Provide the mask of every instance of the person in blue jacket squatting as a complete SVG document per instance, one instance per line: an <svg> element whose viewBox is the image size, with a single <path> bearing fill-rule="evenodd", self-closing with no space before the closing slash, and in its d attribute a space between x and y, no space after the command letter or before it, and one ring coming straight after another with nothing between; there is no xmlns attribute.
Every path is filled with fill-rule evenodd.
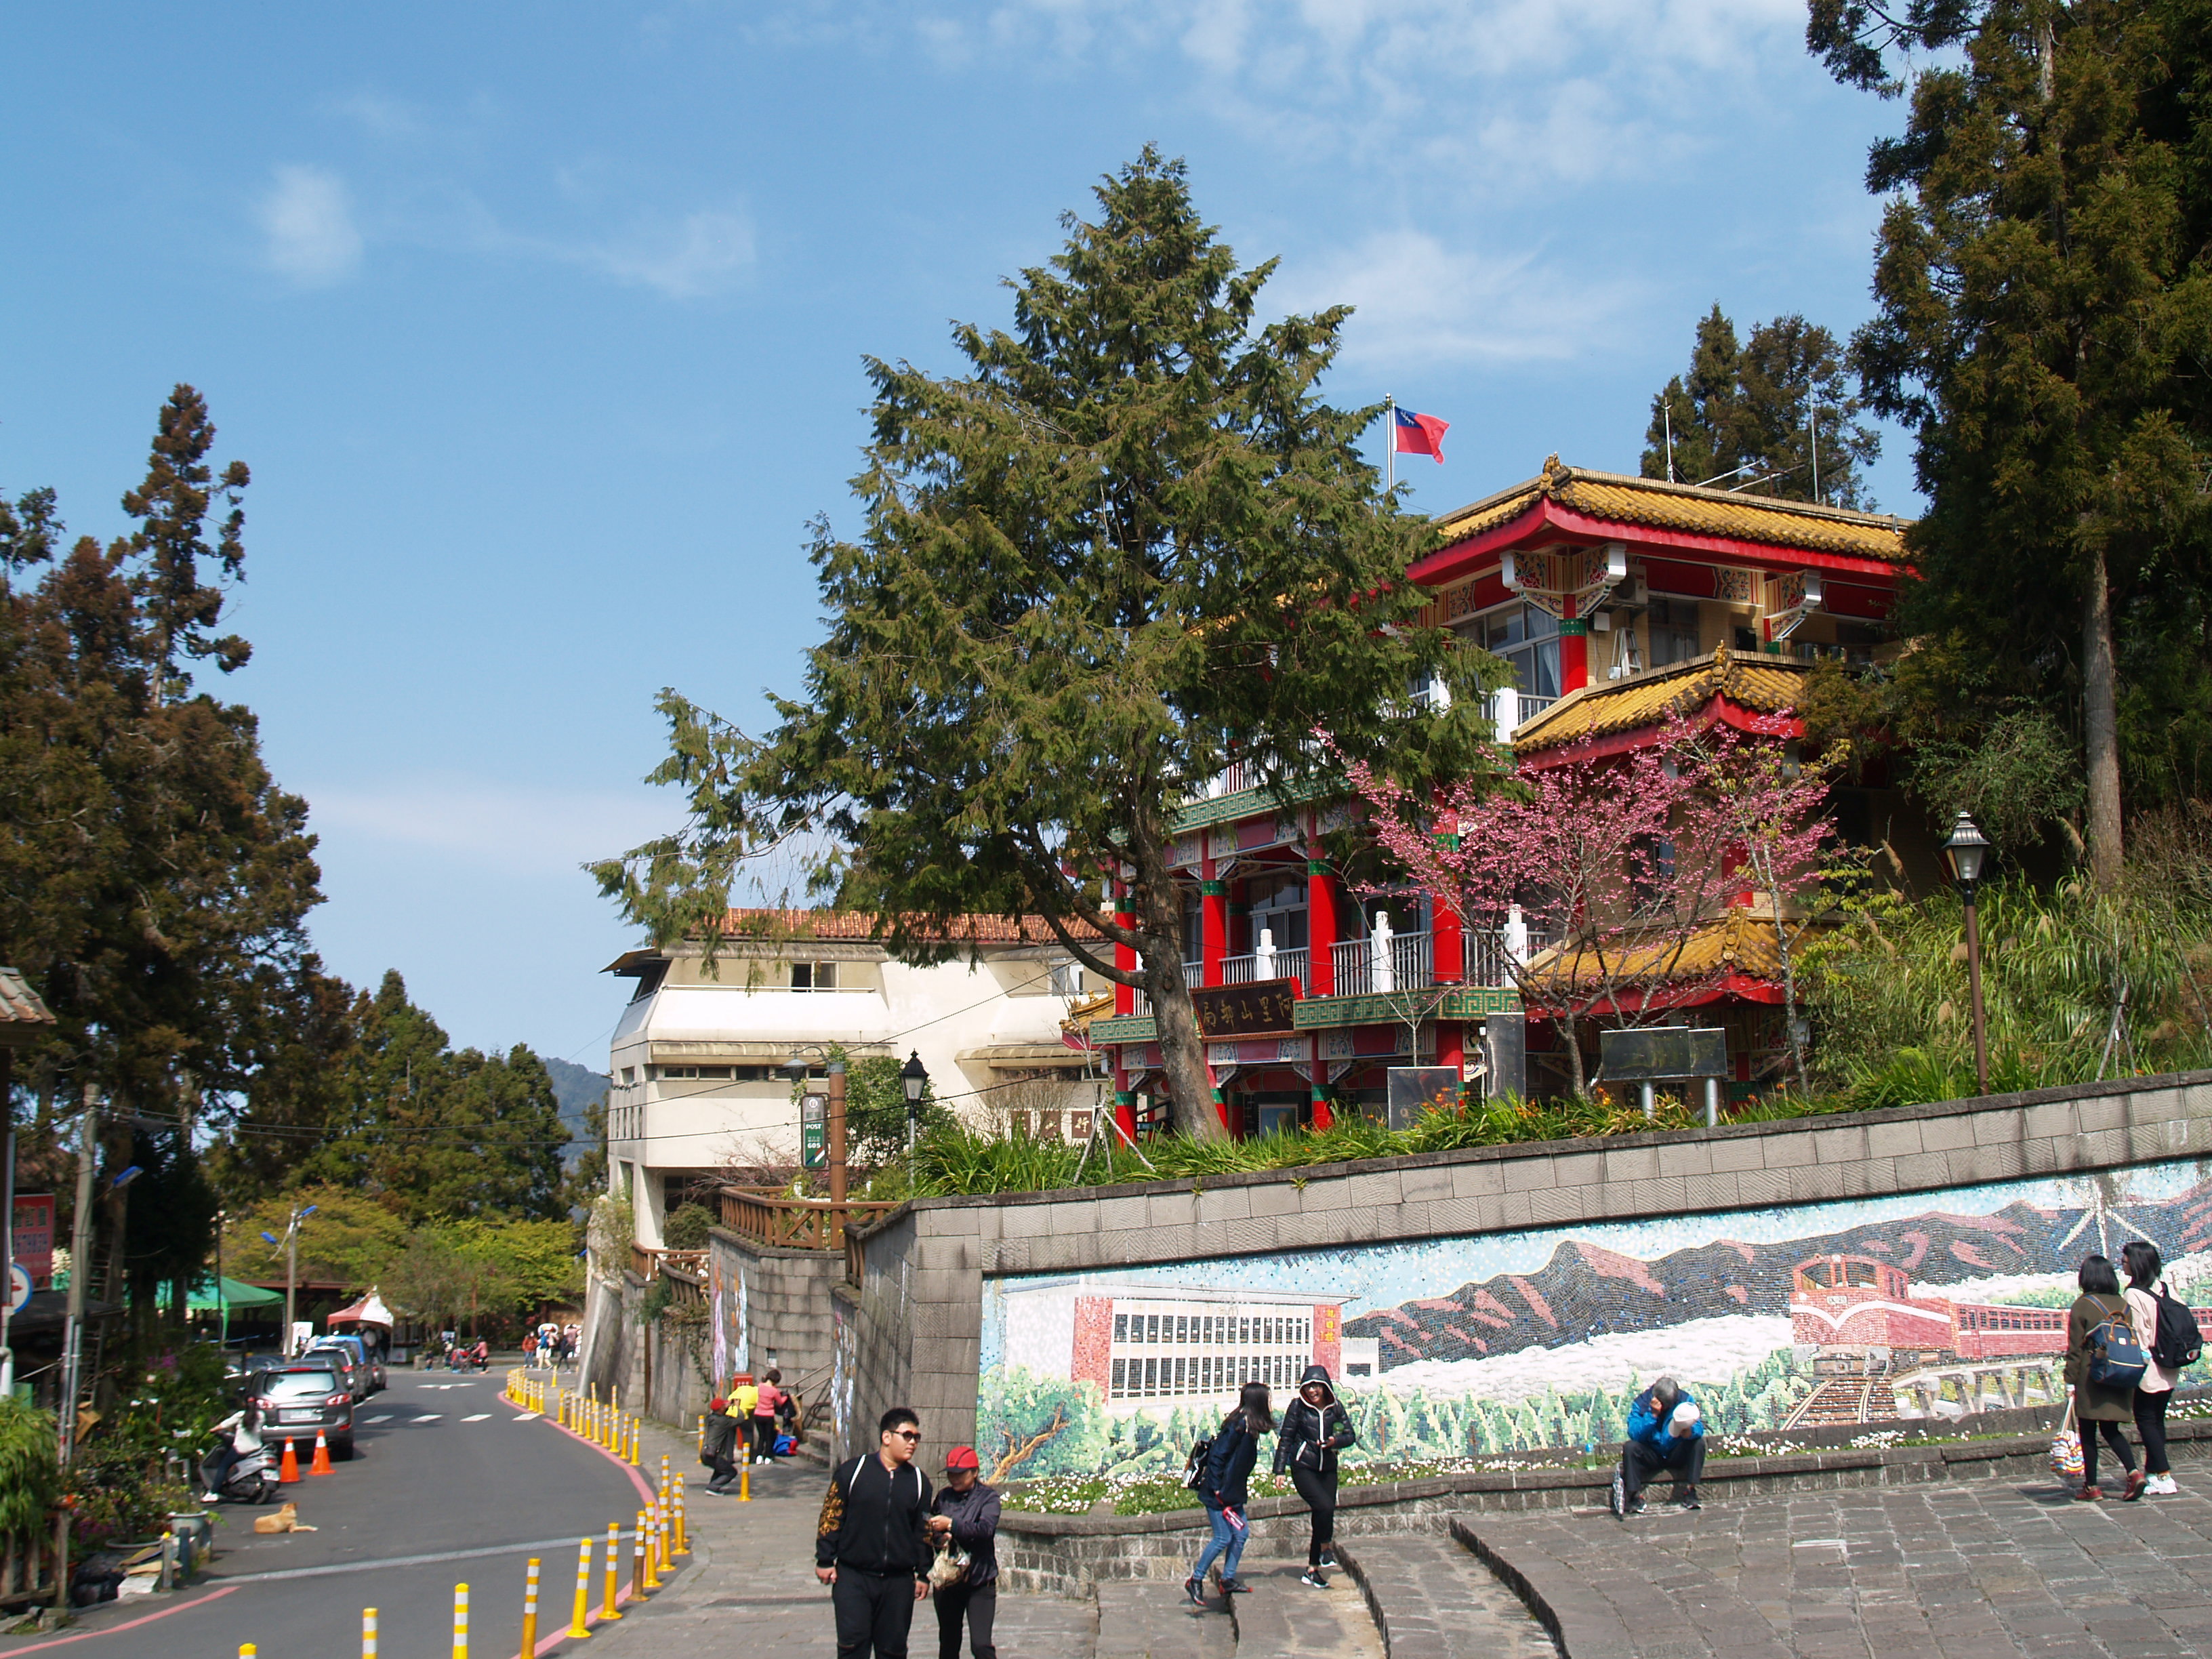
<svg viewBox="0 0 2212 1659"><path fill-rule="evenodd" d="M1626 1420L1628 1435L1611 1488L1610 1506L1614 1516L1624 1519L1643 1511L1642 1489L1657 1474L1665 1470L1674 1481L1671 1501L1686 1510L1700 1509L1698 1490L1705 1457L1705 1425L1698 1402L1671 1377L1662 1376L1634 1399Z"/></svg>

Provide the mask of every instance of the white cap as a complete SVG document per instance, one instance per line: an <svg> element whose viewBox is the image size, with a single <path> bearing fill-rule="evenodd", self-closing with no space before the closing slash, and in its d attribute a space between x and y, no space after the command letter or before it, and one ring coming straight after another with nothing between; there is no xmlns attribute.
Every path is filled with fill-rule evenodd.
<svg viewBox="0 0 2212 1659"><path fill-rule="evenodd" d="M1677 1405L1670 1414L1668 1425L1669 1432L1679 1437L1690 1437L1701 1419L1699 1408L1694 1401L1686 1400Z"/></svg>

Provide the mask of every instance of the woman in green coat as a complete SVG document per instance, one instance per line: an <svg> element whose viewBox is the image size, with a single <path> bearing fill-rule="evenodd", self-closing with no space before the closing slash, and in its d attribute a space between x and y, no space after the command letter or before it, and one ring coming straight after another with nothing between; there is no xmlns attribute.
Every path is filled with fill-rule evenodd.
<svg viewBox="0 0 2212 1659"><path fill-rule="evenodd" d="M2124 1498L2130 1502L2139 1498L2147 1478L2136 1469L2134 1454L2118 1425L2133 1415L2133 1389L2104 1386L2090 1379L2089 1368L2094 1353L2089 1334L2098 1327L2116 1318L2132 1329L2131 1316L2111 1262L2102 1255L2092 1254L2081 1262L2077 1280L2081 1294L2069 1310L2065 1375L2074 1389L2075 1408L2083 1455L2083 1486L2074 1495L2079 1501L2098 1501L2103 1495L2097 1484L2098 1434L2108 1443L2127 1475Z"/></svg>

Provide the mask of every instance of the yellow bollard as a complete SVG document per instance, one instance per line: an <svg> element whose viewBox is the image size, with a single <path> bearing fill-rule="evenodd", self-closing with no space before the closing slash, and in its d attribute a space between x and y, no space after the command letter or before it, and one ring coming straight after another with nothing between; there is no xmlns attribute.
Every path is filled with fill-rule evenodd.
<svg viewBox="0 0 2212 1659"><path fill-rule="evenodd" d="M518 1659L532 1659L536 1650L538 1623L538 1604L541 1562L534 1557L527 1562L522 1630Z"/></svg>
<svg viewBox="0 0 2212 1659"><path fill-rule="evenodd" d="M699 1415L696 1440L696 1449L703 1453L703 1442L706 1417L703 1413Z"/></svg>
<svg viewBox="0 0 2212 1659"><path fill-rule="evenodd" d="M647 1592L655 1591L661 1587L656 1568L652 1542L651 1516L648 1510L640 1510L637 1517L638 1549L641 1553L643 1589Z"/></svg>
<svg viewBox="0 0 2212 1659"><path fill-rule="evenodd" d="M632 1468L640 1467L641 1461L641 1435L642 1418L633 1418L631 1425L629 1455L629 1462Z"/></svg>
<svg viewBox="0 0 2212 1659"><path fill-rule="evenodd" d="M371 1607L362 1609L362 1659L379 1659L378 1609Z"/></svg>
<svg viewBox="0 0 2212 1659"><path fill-rule="evenodd" d="M745 1447L741 1452L739 1502L750 1502L750 1476L751 1458L750 1447Z"/></svg>
<svg viewBox="0 0 2212 1659"><path fill-rule="evenodd" d="M669 1510L665 1502L655 1505L654 1524L655 1528L655 1545L659 1559L659 1570L665 1577L673 1576L674 1566L671 1547Z"/></svg>
<svg viewBox="0 0 2212 1659"><path fill-rule="evenodd" d="M618 1577L619 1522L609 1525L605 1571L601 1616L603 1621L619 1620L622 1616L617 1607L619 1593Z"/></svg>
<svg viewBox="0 0 2212 1659"><path fill-rule="evenodd" d="M581 1540L570 1628L565 1634L570 1639L587 1638L592 1633L587 1626L589 1597L592 1540L587 1537Z"/></svg>
<svg viewBox="0 0 2212 1659"><path fill-rule="evenodd" d="M634 1534L631 1562L631 1593L634 1600L642 1598L647 1589L644 1519L643 1511L639 1511Z"/></svg>
<svg viewBox="0 0 2212 1659"><path fill-rule="evenodd" d="M468 1659L468 1587L465 1583L455 1585L454 1595L452 1659Z"/></svg>
<svg viewBox="0 0 2212 1659"><path fill-rule="evenodd" d="M679 1474L676 1478L674 1497L674 1527L675 1553L678 1555L689 1555L684 1477Z"/></svg>
<svg viewBox="0 0 2212 1659"><path fill-rule="evenodd" d="M254 1644L249 1643L241 1644L239 1652L239 1659L256 1659L258 1650Z"/></svg>

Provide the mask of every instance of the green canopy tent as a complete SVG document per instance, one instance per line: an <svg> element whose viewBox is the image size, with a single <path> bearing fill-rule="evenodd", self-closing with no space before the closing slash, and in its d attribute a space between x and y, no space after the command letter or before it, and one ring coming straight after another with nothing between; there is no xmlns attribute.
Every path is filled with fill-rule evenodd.
<svg viewBox="0 0 2212 1659"><path fill-rule="evenodd" d="M221 1297L218 1301L216 1280L203 1280L193 1287L187 1302L191 1311L214 1311L222 1307L236 1308L282 1305L284 1294L223 1277L220 1280Z"/></svg>

